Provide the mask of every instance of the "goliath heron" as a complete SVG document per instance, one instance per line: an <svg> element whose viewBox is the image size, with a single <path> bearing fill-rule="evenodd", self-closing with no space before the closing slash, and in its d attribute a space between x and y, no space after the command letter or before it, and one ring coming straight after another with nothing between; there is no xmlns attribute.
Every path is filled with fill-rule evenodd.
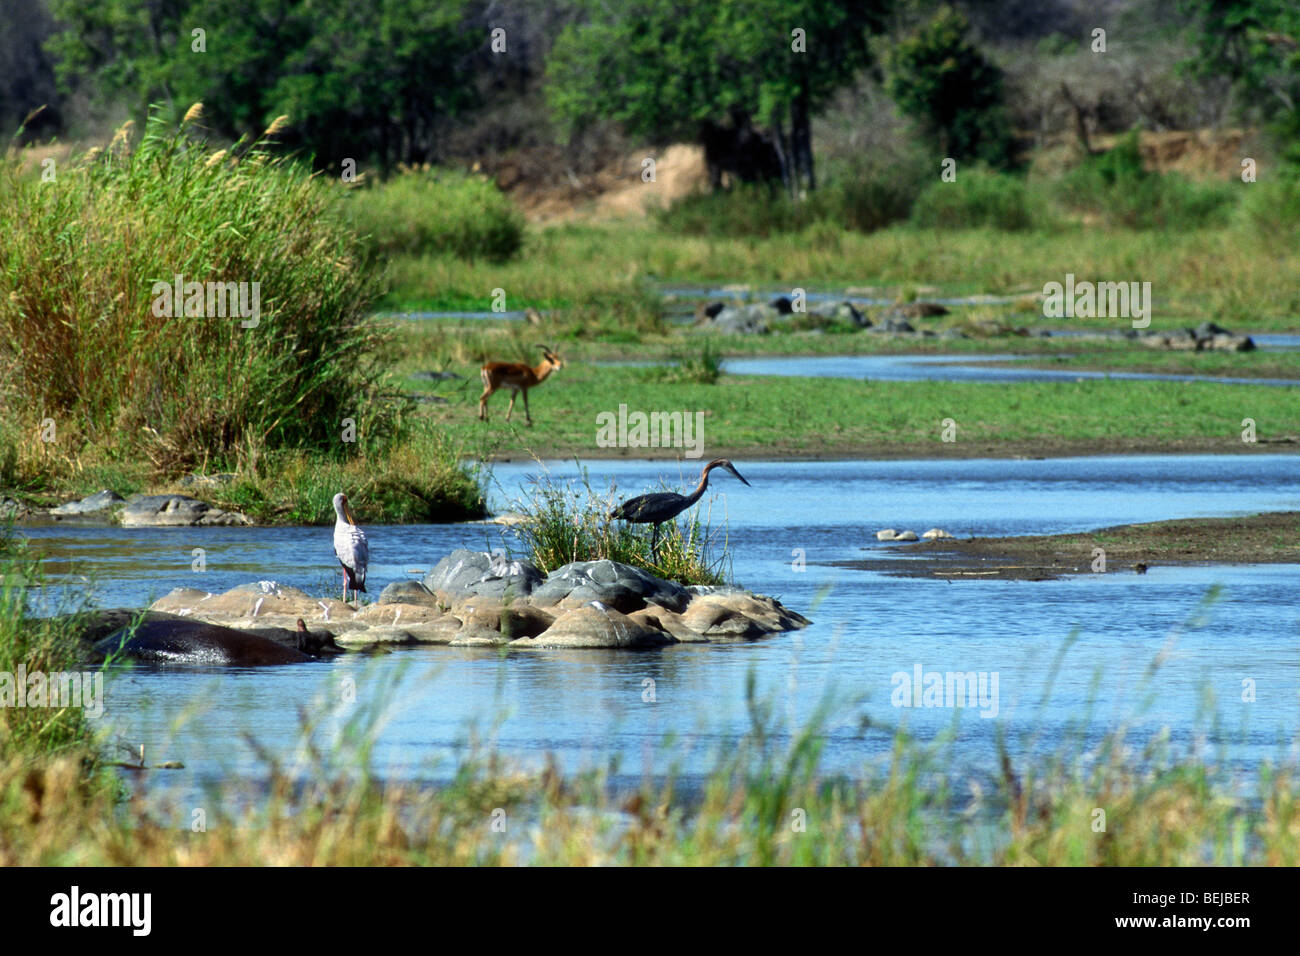
<svg viewBox="0 0 1300 956"><path fill-rule="evenodd" d="M625 520L631 523L653 523L652 546L652 557L655 553L660 524L669 521L698 501L707 488L710 472L715 468L723 468L731 473L747 486L751 485L736 469L729 460L720 458L708 463L703 469L699 484L691 494L686 496L672 492L655 492L638 496L621 503L611 512L610 517Z"/></svg>

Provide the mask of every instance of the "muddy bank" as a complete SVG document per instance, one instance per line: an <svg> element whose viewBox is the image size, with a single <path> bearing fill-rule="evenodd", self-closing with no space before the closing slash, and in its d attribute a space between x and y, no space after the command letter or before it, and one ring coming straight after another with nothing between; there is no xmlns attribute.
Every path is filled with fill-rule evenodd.
<svg viewBox="0 0 1300 956"><path fill-rule="evenodd" d="M1122 525L1074 534L953 539L917 543L891 549L891 553L905 555L907 560L875 557L835 563L835 566L878 571L897 576L950 579L1052 580L1070 574L1093 573L1099 557L1095 549L1104 549L1105 573L1143 573L1150 568L1166 565L1300 563L1300 512L1279 512L1240 517L1189 519Z"/></svg>
<svg viewBox="0 0 1300 956"><path fill-rule="evenodd" d="M865 443L828 439L824 445L810 446L806 438L788 443L777 438L749 445L709 444L710 457L757 458L767 461L852 460L1042 459L1120 455L1269 454L1300 452L1300 437L1262 438L1253 443L1245 443L1235 434L1229 437L1179 440L1126 439L1058 440L1039 438L1025 440L985 441L963 439L957 442ZM681 448L603 448L548 438L546 459L562 459L576 456L591 460L680 460ZM530 455L504 449L487 453L483 460L498 462L532 460Z"/></svg>

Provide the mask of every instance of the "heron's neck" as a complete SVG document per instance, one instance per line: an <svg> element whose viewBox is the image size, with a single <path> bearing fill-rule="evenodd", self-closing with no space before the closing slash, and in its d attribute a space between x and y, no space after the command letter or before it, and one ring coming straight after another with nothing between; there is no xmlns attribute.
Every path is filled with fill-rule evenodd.
<svg viewBox="0 0 1300 956"><path fill-rule="evenodd" d="M712 466L707 466L702 474L700 482L692 494L688 496L686 500L688 505L695 503L703 494L707 487L709 476Z"/></svg>

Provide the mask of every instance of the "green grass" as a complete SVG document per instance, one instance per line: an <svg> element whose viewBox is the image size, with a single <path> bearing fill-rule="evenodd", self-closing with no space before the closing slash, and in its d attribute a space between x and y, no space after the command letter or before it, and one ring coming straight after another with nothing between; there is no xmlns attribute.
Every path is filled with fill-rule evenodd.
<svg viewBox="0 0 1300 956"><path fill-rule="evenodd" d="M960 454L964 443L993 452L1001 444L1011 453L1048 452L1076 444L1128 443L1148 447L1181 442L1222 443L1225 453L1240 450L1241 420L1255 418L1261 439L1296 434L1295 402L1288 389L1263 386L1092 380L1077 382L1028 382L997 385L938 382L871 382L828 379L724 375L716 384L658 383L637 375L635 369L571 363L531 394L534 428L495 418L486 424L476 420L477 389L467 383L442 391L453 403L433 408L432 417L455 439L485 456L590 457L610 454L596 446L596 416L628 402L630 410L704 412L705 458L724 452L764 458L784 454L846 457L861 453ZM958 423L956 447L941 441L941 423L950 417Z"/></svg>
<svg viewBox="0 0 1300 956"><path fill-rule="evenodd" d="M1300 329L1300 258L1293 245L1245 223L1228 230L1209 228L1162 231L1061 225L1046 236L1035 231L1011 232L989 228L931 230L901 224L867 234L816 227L762 238L675 235L649 222L558 226L531 234L519 259L504 264L468 263L449 257L396 257L389 266L388 308L492 309L492 289L504 289L507 308L581 309L589 326L599 318L641 336L653 331L659 308L650 286L746 283L763 290L801 288L816 290L875 287L889 297L919 290L918 296L1040 293L1047 282L1062 282L1068 272L1080 280L1150 281L1155 302L1151 326L1158 329L1207 319L1251 329ZM1117 328L1116 319L1074 320L1075 327Z"/></svg>

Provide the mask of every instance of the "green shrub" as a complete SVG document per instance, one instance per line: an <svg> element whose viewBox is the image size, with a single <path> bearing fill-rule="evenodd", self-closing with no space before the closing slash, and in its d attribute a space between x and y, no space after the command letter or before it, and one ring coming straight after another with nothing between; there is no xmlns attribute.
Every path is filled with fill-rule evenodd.
<svg viewBox="0 0 1300 956"><path fill-rule="evenodd" d="M819 221L836 223L846 229L861 232L872 232L908 218L923 187L920 167L908 164L881 167L854 162L829 177L826 185L808 197L809 213Z"/></svg>
<svg viewBox="0 0 1300 956"><path fill-rule="evenodd" d="M347 191L342 199L343 218L363 236L377 255L449 255L465 259L484 259L496 262L508 260L518 254L524 239L524 217L495 185L484 177L448 170L407 170L382 183Z"/></svg>
<svg viewBox="0 0 1300 956"><path fill-rule="evenodd" d="M925 228L948 229L991 228L1009 231L1018 231L1045 228L1052 223L1046 202L1039 192L1019 176L977 169L959 172L954 182L935 181L918 197L911 220L914 225Z"/></svg>
<svg viewBox="0 0 1300 956"><path fill-rule="evenodd" d="M797 202L777 185L740 184L730 190L686 196L659 213L659 225L672 232L688 235L731 237L766 237L776 234L799 232L818 224L869 233L907 218L920 188L920 180L914 167L880 168L864 164L849 164L828 177L824 185Z"/></svg>
<svg viewBox="0 0 1300 956"><path fill-rule="evenodd" d="M1072 210L1096 216L1109 225L1137 229L1190 229L1222 226L1228 222L1236 197L1230 184L1204 184L1193 182L1178 174L1148 171L1143 166L1137 130L1132 130L1109 151L1087 158L1057 181L1056 192L1062 204Z"/></svg>
<svg viewBox="0 0 1300 956"><path fill-rule="evenodd" d="M798 207L778 185L740 184L728 190L684 196L657 214L660 225L668 231L686 235L734 237L766 237L774 234L797 231L807 224L806 213Z"/></svg>

